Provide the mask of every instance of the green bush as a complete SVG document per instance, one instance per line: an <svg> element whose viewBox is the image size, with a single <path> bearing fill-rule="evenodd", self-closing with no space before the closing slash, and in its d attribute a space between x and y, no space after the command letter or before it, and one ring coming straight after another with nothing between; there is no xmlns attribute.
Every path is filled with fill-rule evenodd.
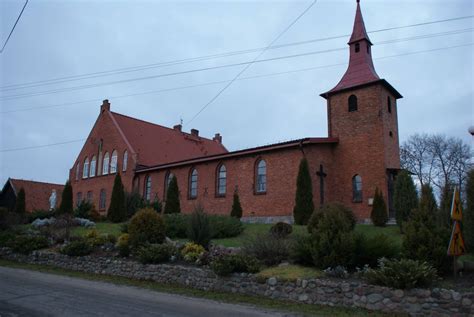
<svg viewBox="0 0 474 317"><path fill-rule="evenodd" d="M194 263L195 262L202 256L205 251L205 249L200 245L193 243L186 243L184 247L181 251L182 256L185 261Z"/></svg>
<svg viewBox="0 0 474 317"><path fill-rule="evenodd" d="M386 204L381 191L377 188L376 187L375 192L371 214L371 218L372 222L375 226L384 227L388 221L388 217Z"/></svg>
<svg viewBox="0 0 474 317"><path fill-rule="evenodd" d="M28 254L35 250L46 248L49 246L47 238L40 236L35 236L21 235L14 238L15 239L7 241L7 246L11 248L13 251L24 254Z"/></svg>
<svg viewBox="0 0 474 317"><path fill-rule="evenodd" d="M116 240L115 236L114 236L110 234L99 234L97 230L96 229L92 229L86 233L85 237L92 247L96 247L101 246L107 243L110 243L115 244Z"/></svg>
<svg viewBox="0 0 474 317"><path fill-rule="evenodd" d="M145 245L139 248L137 254L139 261L144 264L157 264L161 263L168 262L173 254L176 253L176 249L173 245L164 243L166 244L151 244Z"/></svg>
<svg viewBox="0 0 474 317"><path fill-rule="evenodd" d="M290 250L290 258L296 263L307 266L313 266L313 261L312 254L311 254L313 246L313 241L311 235L306 235L300 234L294 236L292 246Z"/></svg>
<svg viewBox="0 0 474 317"><path fill-rule="evenodd" d="M116 248L118 249L120 257L128 257L130 254L129 235L128 233L125 233L120 235L117 241Z"/></svg>
<svg viewBox="0 0 474 317"><path fill-rule="evenodd" d="M399 289L406 289L431 286L430 285L436 277L436 269L427 263L408 259L392 260L383 259L379 263L378 269L369 269L364 276L370 283L389 287Z"/></svg>
<svg viewBox="0 0 474 317"><path fill-rule="evenodd" d="M207 248L212 237L212 234L210 224L209 216L205 212L202 206L196 206L190 217L190 220L188 225L187 236L189 240L206 248Z"/></svg>
<svg viewBox="0 0 474 317"><path fill-rule="evenodd" d="M211 239L219 239L226 238L235 237L241 234L244 229L242 224L238 218L221 215L209 215L209 223L211 230Z"/></svg>
<svg viewBox="0 0 474 317"><path fill-rule="evenodd" d="M23 217L24 219L23 215L15 213L10 211L6 208L0 207L0 230L6 230L10 229L19 224L22 223Z"/></svg>
<svg viewBox="0 0 474 317"><path fill-rule="evenodd" d="M403 226L406 221L408 221L410 215L412 211L418 207L418 198L416 188L414 184L413 180L407 171L403 170L397 176L394 188L393 202L393 206L395 211L397 224L399 225L401 232L403 232Z"/></svg>
<svg viewBox="0 0 474 317"><path fill-rule="evenodd" d="M176 238L183 239L187 238L187 234L189 218L189 215L178 213L171 214L164 214L164 219L166 226L166 233L167 237L175 239Z"/></svg>
<svg viewBox="0 0 474 317"><path fill-rule="evenodd" d="M354 229L357 221L355 216L351 210L341 204L335 203L327 204L315 210L312 215L308 223L307 228L308 232L311 234L315 228L319 225L319 221L321 220L323 213L333 213L336 209L339 216L344 218L344 228L352 230Z"/></svg>
<svg viewBox="0 0 474 317"><path fill-rule="evenodd" d="M57 215L73 215L73 190L69 180L67 180L65 185L61 196L61 201L59 209L56 212Z"/></svg>
<svg viewBox="0 0 474 317"><path fill-rule="evenodd" d="M250 273L255 273L260 272L261 266L257 259L253 257L244 255L236 254L229 255L223 255L214 259L211 263L211 268L217 275L222 276L226 276L230 274L235 272Z"/></svg>
<svg viewBox="0 0 474 317"><path fill-rule="evenodd" d="M466 241L466 245L468 250L474 250L474 169L471 169L468 173L466 188L466 209L464 213L464 218L463 222L464 226L463 228Z"/></svg>
<svg viewBox="0 0 474 317"><path fill-rule="evenodd" d="M49 218L54 216L54 211L42 210L34 210L34 211L28 214L27 217L27 222L30 223L37 219L42 219Z"/></svg>
<svg viewBox="0 0 474 317"><path fill-rule="evenodd" d="M297 177L295 199L295 204L293 212L295 223L299 225L306 225L314 211L314 207L312 189L312 182L307 159L305 157L300 160L299 169Z"/></svg>
<svg viewBox="0 0 474 317"><path fill-rule="evenodd" d="M283 222L279 222L275 224L270 228L270 233L273 237L280 238L285 238L291 234L293 230L292 226L289 224Z"/></svg>
<svg viewBox="0 0 474 317"><path fill-rule="evenodd" d="M231 217L233 217L239 219L242 217L243 211L241 205L239 196L237 190L235 190L233 196L233 202L231 210Z"/></svg>
<svg viewBox="0 0 474 317"><path fill-rule="evenodd" d="M367 237L361 234L356 234L355 244L356 246L355 257L353 265L360 268L365 267L363 266L368 265L373 268L377 267L379 259L383 258L392 259L400 257L400 249L398 245L391 239L387 235L381 234L376 235L371 237Z"/></svg>
<svg viewBox="0 0 474 317"><path fill-rule="evenodd" d="M11 241L15 240L16 236L15 232L14 232L10 230L3 230L1 231L0 232L0 247L3 247L8 246Z"/></svg>
<svg viewBox="0 0 474 317"><path fill-rule="evenodd" d="M123 183L122 184L120 173L117 173L115 177L112 192L111 199L108 211L107 216L109 220L115 223L124 222L127 218L127 210L125 194Z"/></svg>
<svg viewBox="0 0 474 317"><path fill-rule="evenodd" d="M60 253L70 256L83 256L88 255L93 252L93 247L90 242L86 239L79 239L70 242L64 246L60 248Z"/></svg>
<svg viewBox="0 0 474 317"><path fill-rule="evenodd" d="M311 236L312 240L311 255L315 266L322 269L329 267L344 266L349 267L353 262L355 247L355 237L353 230L355 225L354 218L351 211L342 205L336 204L328 204L321 209L317 215L317 221L313 222L317 225L311 229Z"/></svg>
<svg viewBox="0 0 474 317"><path fill-rule="evenodd" d="M290 259L290 252L292 245L291 240L283 238L278 238L273 236L269 234L258 234L244 242L243 252L248 255L254 257L258 259L266 265L270 266L278 264L285 260Z"/></svg>
<svg viewBox="0 0 474 317"><path fill-rule="evenodd" d="M144 200L141 194L133 190L131 193L125 192L125 197L127 213L127 218L131 218L138 210L145 208L146 205Z"/></svg>
<svg viewBox="0 0 474 317"><path fill-rule="evenodd" d="M409 220L405 225L405 233L402 248L402 255L406 258L423 262L427 262L437 269L438 274L443 274L451 271L452 265L452 260L448 257L446 253L449 242L450 233L448 229L437 226L435 216L437 212L437 207L431 187L425 184L422 188L422 193L419 208L413 211Z"/></svg>
<svg viewBox="0 0 474 317"><path fill-rule="evenodd" d="M177 180L176 176L173 175L167 189L166 194L166 200L164 209L164 213L167 214L177 213L181 213L179 194L179 189Z"/></svg>
<svg viewBox="0 0 474 317"><path fill-rule="evenodd" d="M137 247L149 243L162 243L165 238L165 224L163 218L152 209L148 208L140 210L134 215L130 221L128 228L130 243L132 247Z"/></svg>
<svg viewBox="0 0 474 317"><path fill-rule="evenodd" d="M82 200L77 206L75 210L74 211L74 217L89 219L91 218L91 212L93 207L92 203L86 200Z"/></svg>

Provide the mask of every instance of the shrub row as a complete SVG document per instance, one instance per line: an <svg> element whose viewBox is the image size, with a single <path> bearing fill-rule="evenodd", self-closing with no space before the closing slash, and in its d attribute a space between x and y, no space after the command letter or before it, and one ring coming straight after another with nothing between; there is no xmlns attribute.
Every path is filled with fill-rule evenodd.
<svg viewBox="0 0 474 317"><path fill-rule="evenodd" d="M237 254L232 254L230 255L225 255L218 257L211 262L211 268L217 275L224 276L228 275L235 272L248 273L256 273L260 271L261 267L260 263L253 257L245 255Z"/></svg>

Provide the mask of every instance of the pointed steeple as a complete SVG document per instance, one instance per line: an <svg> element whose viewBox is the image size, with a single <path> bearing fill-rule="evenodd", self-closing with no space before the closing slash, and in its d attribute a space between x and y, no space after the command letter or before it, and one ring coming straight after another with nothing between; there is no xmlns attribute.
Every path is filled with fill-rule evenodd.
<svg viewBox="0 0 474 317"><path fill-rule="evenodd" d="M386 81L380 79L375 70L372 59L371 50L372 44L367 34L360 7L359 0L357 0L357 6L353 29L353 31L348 43L350 52L349 64L345 73L338 84L331 90L320 95L325 98L334 93L359 86L374 83L379 81L383 81L383 83L389 85ZM397 92L395 91L397 96L402 96ZM395 90L390 85L391 89Z"/></svg>

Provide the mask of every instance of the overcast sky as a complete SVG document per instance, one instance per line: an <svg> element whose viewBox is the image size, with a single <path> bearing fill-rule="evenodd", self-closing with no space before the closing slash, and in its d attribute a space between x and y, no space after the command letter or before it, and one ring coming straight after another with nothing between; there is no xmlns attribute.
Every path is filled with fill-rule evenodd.
<svg viewBox="0 0 474 317"><path fill-rule="evenodd" d="M241 77L266 76L235 81L220 97L193 120L189 122L203 106L246 65L236 66L169 76L107 84L112 82L250 61L258 55L258 51L108 75L33 87L6 90L7 86L94 73L264 47L272 41L313 1L53 1L30 0L0 59L0 135L0 188L8 177L63 183L84 141L20 151L7 150L85 139L96 120L102 99L110 99L112 111L171 127L183 118L185 131L197 128L202 136L211 137L219 131L225 145L230 151L304 137L327 137L326 101L318 95L333 88L347 69L348 49L253 64ZM448 22L370 33L376 70L405 97L398 101L400 143L415 133L441 133L461 138L472 146L472 140L466 129L474 122L473 72L473 37L474 18L467 18ZM473 0L411 0L401 1L361 0L361 8L368 31L474 15ZM356 5L356 0L320 0L274 45L345 35L351 34ZM348 36L341 38L268 50L259 59L264 59L347 47ZM23 5L23 0L0 0L0 40L3 45ZM50 93L65 88L89 85L94 87ZM282 74L274 74L308 68L314 69ZM431 36L414 40L406 39L425 35ZM406 53L432 50L407 56ZM62 106L36 109L53 105Z"/></svg>

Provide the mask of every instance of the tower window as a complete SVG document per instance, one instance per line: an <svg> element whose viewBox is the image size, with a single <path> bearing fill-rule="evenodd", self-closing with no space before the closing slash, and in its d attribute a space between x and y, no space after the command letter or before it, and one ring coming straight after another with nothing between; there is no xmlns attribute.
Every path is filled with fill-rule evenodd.
<svg viewBox="0 0 474 317"><path fill-rule="evenodd" d="M391 137L393 137L393 134L391 130L389 133L390 138Z"/></svg>
<svg viewBox="0 0 474 317"><path fill-rule="evenodd" d="M362 202L362 180L360 175L355 175L352 179L353 200L353 202Z"/></svg>
<svg viewBox="0 0 474 317"><path fill-rule="evenodd" d="M358 107L357 101L357 97L355 95L351 95L348 100L348 111L350 112L357 111Z"/></svg>
<svg viewBox="0 0 474 317"><path fill-rule="evenodd" d="M355 45L355 51L357 54L360 50L360 45L361 44L357 43Z"/></svg>
<svg viewBox="0 0 474 317"><path fill-rule="evenodd" d="M370 45L367 44L367 52L369 55L370 51Z"/></svg>
<svg viewBox="0 0 474 317"><path fill-rule="evenodd" d="M387 108L389 113L393 112L392 111L391 103L391 99L388 95L387 100Z"/></svg>

